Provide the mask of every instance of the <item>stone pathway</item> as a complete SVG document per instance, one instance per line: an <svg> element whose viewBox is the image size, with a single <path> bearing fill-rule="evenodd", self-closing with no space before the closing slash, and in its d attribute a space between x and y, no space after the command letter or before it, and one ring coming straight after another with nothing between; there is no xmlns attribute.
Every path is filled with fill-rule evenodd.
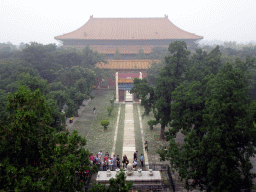
<svg viewBox="0 0 256 192"><path fill-rule="evenodd" d="M133 108L133 103L131 102L125 104L125 116L124 129L123 148L123 154L122 156L126 155L130 163L132 163L133 159L133 155L136 150L135 145L135 134L134 127ZM132 101L132 94L130 94L127 90L126 92L126 101Z"/></svg>

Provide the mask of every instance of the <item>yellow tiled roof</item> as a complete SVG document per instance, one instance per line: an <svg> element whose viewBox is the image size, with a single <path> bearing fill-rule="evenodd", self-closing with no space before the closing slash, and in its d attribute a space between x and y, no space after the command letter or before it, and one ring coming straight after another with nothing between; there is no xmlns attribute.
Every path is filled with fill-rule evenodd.
<svg viewBox="0 0 256 192"><path fill-rule="evenodd" d="M108 60L108 62L106 64L101 62L96 64L95 67L105 69L147 69L151 66L152 62L152 60ZM155 61L158 62L160 61Z"/></svg>
<svg viewBox="0 0 256 192"><path fill-rule="evenodd" d="M183 30L174 25L168 18L168 16L161 18L95 18L91 17L83 26L76 30L72 32L62 35L56 37L54 38L59 40L72 39L97 40L146 40L157 39L161 40L166 39L202 39L203 37L194 34Z"/></svg>
<svg viewBox="0 0 256 192"><path fill-rule="evenodd" d="M133 80L135 79L128 79L118 78L118 83L133 83Z"/></svg>

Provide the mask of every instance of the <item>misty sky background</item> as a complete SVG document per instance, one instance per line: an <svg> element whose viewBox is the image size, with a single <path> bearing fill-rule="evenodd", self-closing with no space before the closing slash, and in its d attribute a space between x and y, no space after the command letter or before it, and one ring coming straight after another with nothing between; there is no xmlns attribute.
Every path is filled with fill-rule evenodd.
<svg viewBox="0 0 256 192"><path fill-rule="evenodd" d="M204 40L210 41L214 40L227 41L235 41L239 43L247 43L252 41L256 42L256 0L163 0L154 1L134 0L125 1L109 0L82 0L65 1L61 0L46 0L42 1L32 0L0 0L0 43L7 43L8 41L18 46L21 42L28 43L33 41L44 44L54 43L59 44L53 37L74 31L86 23L91 15L97 18L158 17L162 17L166 14L171 22L181 29L204 37Z"/></svg>

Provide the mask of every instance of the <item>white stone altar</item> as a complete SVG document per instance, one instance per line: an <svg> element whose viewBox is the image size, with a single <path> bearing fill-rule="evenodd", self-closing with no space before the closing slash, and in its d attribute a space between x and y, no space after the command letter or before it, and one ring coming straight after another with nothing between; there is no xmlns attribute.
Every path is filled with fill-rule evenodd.
<svg viewBox="0 0 256 192"><path fill-rule="evenodd" d="M139 171L132 171L134 172L130 175L127 175L126 173L126 181L133 181L134 184L138 184L141 182L145 183L145 182L157 184L158 182L160 185L161 181L161 176L160 171L143 171L137 170ZM96 181L99 183L108 183L109 179L117 177L116 176L116 171L99 171L97 176ZM110 173L112 174L109 174Z"/></svg>

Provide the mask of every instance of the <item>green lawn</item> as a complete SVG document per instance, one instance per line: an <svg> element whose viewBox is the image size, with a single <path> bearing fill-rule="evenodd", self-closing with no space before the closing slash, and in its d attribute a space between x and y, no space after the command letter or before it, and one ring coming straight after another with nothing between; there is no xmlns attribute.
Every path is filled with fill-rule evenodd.
<svg viewBox="0 0 256 192"><path fill-rule="evenodd" d="M167 162L160 162L160 160L159 155L155 152L159 149L161 149L165 146L168 146L168 142L160 140L159 141L160 134L160 130L161 128L160 124L154 126L153 130L150 130L150 128L148 124L147 125L147 121L151 119L154 120L154 116L153 112L150 112L149 116L144 116L142 119L143 129L144 133L145 141L148 141L148 150L149 148L148 155L149 163L155 164L162 163L169 163ZM143 107L139 105L141 115L143 115L144 111L144 107ZM167 126L166 129L167 130L168 130Z"/></svg>
<svg viewBox="0 0 256 192"><path fill-rule="evenodd" d="M114 136L116 123L118 110L118 104L114 104L114 109L111 116L108 115L107 107L111 106L110 100L113 96L113 90L95 90L94 93L95 96L93 100L91 100L82 113L79 119L75 122L73 127L69 130L76 129L80 135L86 138L87 142L86 148L91 152L95 154L101 150L104 155L107 151L110 155L113 145ZM108 127L105 131L100 124L100 120L108 119L110 121L110 125ZM96 107L96 114L93 113L93 107Z"/></svg>
<svg viewBox="0 0 256 192"><path fill-rule="evenodd" d="M140 156L142 152L143 154L143 148L142 137L140 127L139 116L137 106L139 104L134 104L133 106L134 122L135 137L135 141L136 149L138 152L138 159Z"/></svg>
<svg viewBox="0 0 256 192"><path fill-rule="evenodd" d="M118 154L121 159L122 157L123 144L124 128L125 112L125 105L123 104L121 104L121 108L119 121L119 125L117 135L117 137L115 149L115 153L117 156Z"/></svg>

